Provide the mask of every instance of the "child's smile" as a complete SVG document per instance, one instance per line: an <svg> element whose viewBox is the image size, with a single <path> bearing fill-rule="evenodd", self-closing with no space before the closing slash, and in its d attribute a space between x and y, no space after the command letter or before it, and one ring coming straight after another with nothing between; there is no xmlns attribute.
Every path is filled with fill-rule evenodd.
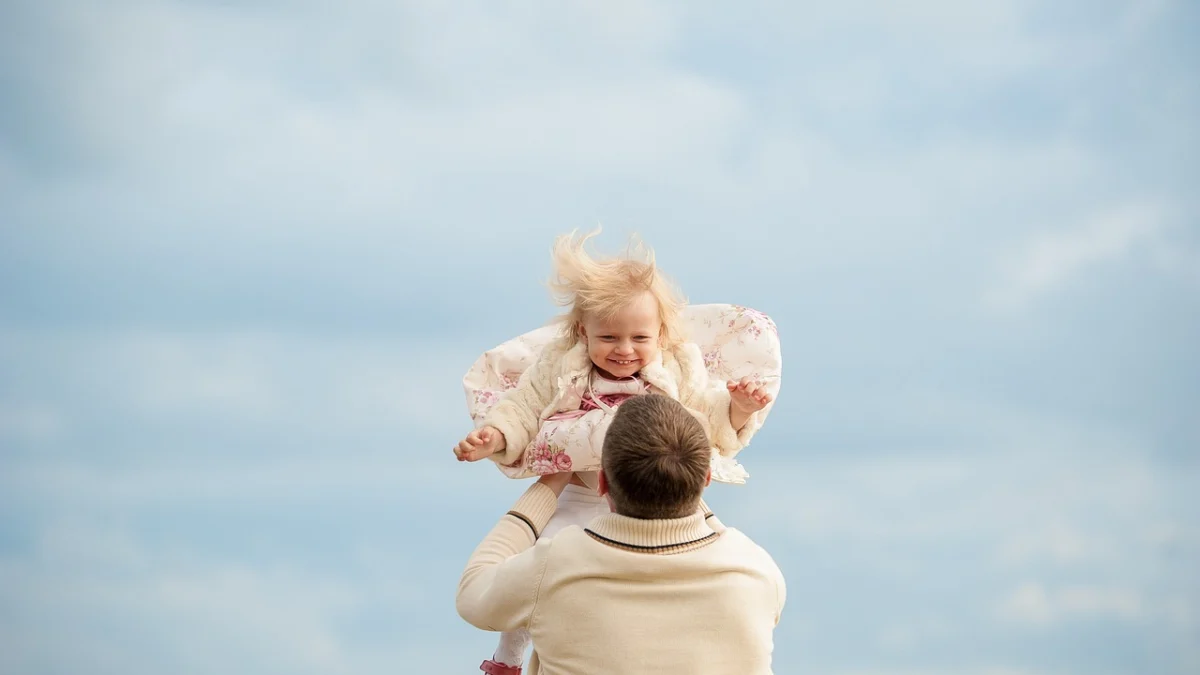
<svg viewBox="0 0 1200 675"><path fill-rule="evenodd" d="M643 367L657 358L662 327L658 304L651 294L644 293L607 320L586 319L581 327L581 335L586 339L590 358L603 375L618 379L633 376Z"/></svg>

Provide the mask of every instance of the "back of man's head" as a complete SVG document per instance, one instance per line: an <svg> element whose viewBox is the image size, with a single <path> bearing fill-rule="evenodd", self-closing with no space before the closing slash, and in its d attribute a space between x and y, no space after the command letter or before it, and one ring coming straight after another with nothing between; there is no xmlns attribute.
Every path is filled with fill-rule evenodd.
<svg viewBox="0 0 1200 675"><path fill-rule="evenodd" d="M629 398L619 406L603 442L602 467L614 509L618 514L641 519L683 518L695 511L708 480L711 457L711 443L700 422L678 402L666 396L651 394Z"/></svg>

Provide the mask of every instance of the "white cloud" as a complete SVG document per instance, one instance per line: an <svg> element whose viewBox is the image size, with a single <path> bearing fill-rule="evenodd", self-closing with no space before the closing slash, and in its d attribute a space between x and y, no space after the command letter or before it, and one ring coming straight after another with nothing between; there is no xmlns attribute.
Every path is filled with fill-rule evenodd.
<svg viewBox="0 0 1200 675"><path fill-rule="evenodd" d="M1 408L0 427L46 432L72 422L72 415L86 415L97 404L143 421L204 420L211 424L256 424L337 428L350 432L358 430L425 431L470 425L460 381L473 360L488 347L352 336L324 336L246 331L194 333L133 330L57 332L8 330L0 334L0 362L12 372L13 394L18 399ZM39 396L57 398L54 412L36 404Z"/></svg>
<svg viewBox="0 0 1200 675"><path fill-rule="evenodd" d="M247 458L214 463L165 451L162 458L127 467L97 467L86 461L57 461L13 462L0 477L0 484L9 503L35 506L50 511L84 509L110 512L214 504L239 504L249 508L278 508L285 504L325 502L330 499L352 497L398 508L422 495L442 496L443 486L454 485L454 491L499 503L516 496L528 483L506 479L489 461L465 465L454 460L449 441L444 447L398 443L390 452L323 449L319 457Z"/></svg>
<svg viewBox="0 0 1200 675"><path fill-rule="evenodd" d="M732 93L666 61L657 51L670 40L672 20L662 8L630 2L615 6L574 3L543 12L467 4L450 13L430 3L362 4L354 11L328 15L311 7L284 14L258 7L232 13L225 8L177 3L123 2L105 8L103 14L50 12L50 28L72 43L71 57L81 69L63 68L56 93L73 104L69 110L89 141L127 159L141 157L150 174L191 166L228 168L241 181L269 176L296 185L295 178L351 175L355 180L322 185L336 190L360 181L403 188L405 179L437 176L441 170L518 169L547 160L569 163L574 169L638 165L638 158L670 157L705 147L708 134L720 133L737 104ZM336 98L316 95L324 86L336 91ZM218 34L223 48L211 49Z"/></svg>
<svg viewBox="0 0 1200 675"><path fill-rule="evenodd" d="M944 397L933 393L877 391L878 400L868 396L856 402L853 411L859 419L906 419L919 429L942 429L955 440L951 446L889 451L884 448L851 459L820 451L788 458L759 456L752 445L739 458L752 475L737 505L739 516L749 521L774 523L807 540L912 541L936 542L960 536L988 541L989 557L1005 565L1049 557L1061 561L1102 558L1108 544L1092 536L1093 531L1145 540L1144 522L1166 518L1176 477L1165 474L1151 459L1144 441L1122 438L1100 424L1072 422L1015 406L998 406L966 396Z"/></svg>
<svg viewBox="0 0 1200 675"><path fill-rule="evenodd" d="M1033 522L1026 529L1019 531L1000 543L998 556L1002 563L1013 566L1038 565L1049 564L1061 567L1092 563L1102 559L1111 559L1116 552L1110 542L1098 536L1087 533L1078 526L1068 523L1059 516L1052 516L1051 519Z"/></svg>
<svg viewBox="0 0 1200 675"><path fill-rule="evenodd" d="M1004 598L999 608L1000 617L1014 622L1044 626L1072 619L1115 618L1125 620L1139 620L1145 617L1146 603L1142 593L1136 589L1119 587L1067 586L1048 590L1041 584L1030 582L1020 585Z"/></svg>
<svg viewBox="0 0 1200 675"><path fill-rule="evenodd" d="M729 223L775 242L783 224L800 226L805 235L766 251L767 262L859 269L881 262L930 268L983 258L1001 236L979 206L1055 194L1106 170L1096 150L1069 137L1016 139L938 127L917 144L860 151L853 140L814 124L806 110L827 98L840 115L888 116L905 97L892 89L912 78L955 83L946 70L966 68L973 82L1010 77L1062 59L1058 33L1030 30L1039 8L1027 2L990 3L986 9L930 0L899 9L862 2L835 7L771 8L769 32L801 38L770 42L773 65L758 83L730 76L679 57L691 32L713 20L751 43L764 39L728 16L664 3L573 3L535 12L519 4L466 3L451 12L432 3L364 3L346 11L261 6L243 9L173 3L121 2L106 8L110 17L49 12L52 37L71 44L71 66L57 72L58 109L81 112L80 132L121 162L132 162L131 173L100 186L73 182L14 193L39 219L64 223L30 239L95 228L96 246L110 248L117 228L120 248L140 250L144 239L171 250L227 238L286 250L282 266L300 270L319 257L330 224L376 251L438 241L438 255L480 256L458 245L466 232L559 230L591 222L603 195L654 184L657 194L629 202L630 213L642 213L681 252L711 248L708 238L685 236L698 220ZM484 175L552 181L544 203L566 200L570 205L536 217L477 209L447 217L448 187ZM898 40L893 59L813 59L811 37L839 32ZM492 236L492 253L514 249L519 238ZM178 205L199 203L220 217L195 218ZM1012 283L1021 288L1046 274L1019 272ZM387 276L372 273L360 287L383 288ZM776 71L785 62L802 70L796 81ZM234 250L211 250L213 260L237 257ZM341 275L368 275L367 264Z"/></svg>
<svg viewBox="0 0 1200 675"><path fill-rule="evenodd" d="M0 649L12 663L36 663L65 670L98 666L104 671L134 670L153 664L199 673L226 670L233 664L246 671L334 673L350 672L335 618L374 600L366 593L379 592L368 584L351 585L293 569L274 569L182 558L160 550L152 550L129 535L93 522L74 525L59 523L45 529L32 556L24 559L0 557L0 601L17 622L0 631ZM106 647L99 625L116 620L129 629ZM130 634L154 642L152 648L119 648Z"/></svg>
<svg viewBox="0 0 1200 675"><path fill-rule="evenodd" d="M1152 204L1134 204L1117 208L1090 219L1083 226L1070 230L1049 230L1038 233L1025 245L1025 250L1009 263L1003 281L989 296L989 304L1000 309L1020 309L1034 302L1041 296L1053 292L1095 268L1106 263L1118 262L1130 255L1136 248L1152 240L1161 233L1163 225L1162 207Z"/></svg>
<svg viewBox="0 0 1200 675"><path fill-rule="evenodd" d="M957 639L962 627L957 627L944 617L928 616L913 617L907 615L902 622L887 626L881 631L878 640L881 647L890 651L913 652L932 647L949 639Z"/></svg>

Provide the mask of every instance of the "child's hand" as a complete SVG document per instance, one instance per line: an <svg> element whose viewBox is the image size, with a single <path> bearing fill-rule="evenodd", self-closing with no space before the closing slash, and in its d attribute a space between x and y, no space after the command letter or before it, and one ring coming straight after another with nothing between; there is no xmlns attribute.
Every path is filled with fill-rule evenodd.
<svg viewBox="0 0 1200 675"><path fill-rule="evenodd" d="M763 409L772 402L773 398L763 382L749 377L745 377L738 381L728 381L727 385L731 398L731 404L737 410L748 415Z"/></svg>
<svg viewBox="0 0 1200 675"><path fill-rule="evenodd" d="M497 428L490 426L485 426L469 433L466 438L455 447L454 452L459 461L465 461L472 462L480 460L505 449L506 445L504 435Z"/></svg>

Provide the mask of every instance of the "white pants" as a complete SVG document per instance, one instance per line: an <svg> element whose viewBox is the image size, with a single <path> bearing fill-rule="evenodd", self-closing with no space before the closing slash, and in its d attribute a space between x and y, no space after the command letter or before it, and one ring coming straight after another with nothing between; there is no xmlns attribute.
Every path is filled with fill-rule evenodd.
<svg viewBox="0 0 1200 675"><path fill-rule="evenodd" d="M594 490L580 486L568 484L559 498L556 510L541 534L541 538L550 537L566 527L573 525L584 526L597 516L610 513L610 508L606 498L600 496ZM501 633L499 644L493 658L500 663L512 666L522 665L531 637L526 629Z"/></svg>

